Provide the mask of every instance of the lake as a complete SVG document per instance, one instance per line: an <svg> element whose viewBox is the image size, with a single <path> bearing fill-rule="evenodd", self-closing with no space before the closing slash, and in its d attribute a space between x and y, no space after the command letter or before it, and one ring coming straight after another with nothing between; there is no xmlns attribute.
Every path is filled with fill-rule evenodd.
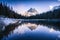
<svg viewBox="0 0 60 40"><path fill-rule="evenodd" d="M43 20L45 19L39 20L39 21L34 19L32 22L31 18L28 22L25 18L25 20L19 19L17 19L21 21L18 23L21 23L19 26L10 31L8 31L10 32L6 34L8 35L4 35L4 32L3 34L3 38L0 39L5 40L60 40L60 34L59 25L55 25L60 22L58 21L60 20L53 20L49 21L51 20L45 20L47 19ZM18 21L13 19L14 20L10 19L6 20L8 19L4 19L3 22L7 25L10 23L14 23L16 21ZM6 22L7 22L7 23L6 24ZM6 32L7 32L7 31L6 30Z"/></svg>

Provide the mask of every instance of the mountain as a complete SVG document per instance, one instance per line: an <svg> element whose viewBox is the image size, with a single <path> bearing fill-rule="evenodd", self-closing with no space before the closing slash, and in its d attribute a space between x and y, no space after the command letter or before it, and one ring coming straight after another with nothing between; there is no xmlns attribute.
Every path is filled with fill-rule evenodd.
<svg viewBox="0 0 60 40"><path fill-rule="evenodd" d="M30 8L27 12L33 12L31 13L36 12L38 11L34 8Z"/></svg>
<svg viewBox="0 0 60 40"><path fill-rule="evenodd" d="M27 10L28 11L24 13L23 16L29 16L27 17L32 16L38 14L38 11L34 8L29 8L31 9Z"/></svg>
<svg viewBox="0 0 60 40"><path fill-rule="evenodd" d="M38 12L35 8L31 8L26 12L31 15L35 15L39 13Z"/></svg>

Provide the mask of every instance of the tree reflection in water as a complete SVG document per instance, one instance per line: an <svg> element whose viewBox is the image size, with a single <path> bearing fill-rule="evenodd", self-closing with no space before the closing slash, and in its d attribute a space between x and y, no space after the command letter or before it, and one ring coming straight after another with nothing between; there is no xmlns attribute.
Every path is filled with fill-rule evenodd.
<svg viewBox="0 0 60 40"><path fill-rule="evenodd" d="M21 40L23 38L23 40L28 38L31 38L31 39L39 39L40 38L41 39L41 35L43 39L44 37L49 37L47 39L60 39L60 36L59 35L60 35L60 32L59 31L57 31L54 29L55 26L49 25L48 24L39 23L39 24L35 23L32 22L31 24L30 22L25 22L25 23L23 22L22 23L19 23L19 21L13 24L10 24L5 28L5 30L0 33L0 37L2 39L3 38L3 40L4 40L4 36L6 40L9 40L10 37L12 40L14 40L16 36L17 37L18 36L19 38L16 38L16 39L20 39ZM27 37L28 35L29 37ZM54 36L56 36L54 37ZM10 36L9 36L10 35ZM11 38L12 37L12 38ZM36 38L35 37L36 37ZM50 37L51 37L51 38ZM53 37L53 38L52 37ZM6 39L7 38L7 39ZM13 39L12 39L13 38ZM21 38L21 39L20 38ZM46 38L45 39L46 39Z"/></svg>
<svg viewBox="0 0 60 40"><path fill-rule="evenodd" d="M6 36L17 27L20 25L19 20L18 22L11 24L10 24L6 26L4 31L1 31L0 36L0 38L4 38L2 37Z"/></svg>

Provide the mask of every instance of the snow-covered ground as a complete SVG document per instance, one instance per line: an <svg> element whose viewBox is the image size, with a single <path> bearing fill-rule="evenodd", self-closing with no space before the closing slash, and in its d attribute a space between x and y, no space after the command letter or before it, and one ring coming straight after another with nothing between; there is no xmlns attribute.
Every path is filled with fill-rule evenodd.
<svg viewBox="0 0 60 40"><path fill-rule="evenodd" d="M0 17L0 30L4 30L5 26L9 25L10 23L14 23L19 19L15 19L7 18Z"/></svg>

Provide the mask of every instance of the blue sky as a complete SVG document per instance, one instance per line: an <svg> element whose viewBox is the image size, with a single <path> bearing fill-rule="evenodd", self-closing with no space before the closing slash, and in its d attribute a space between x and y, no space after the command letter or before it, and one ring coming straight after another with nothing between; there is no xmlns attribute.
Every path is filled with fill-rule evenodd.
<svg viewBox="0 0 60 40"><path fill-rule="evenodd" d="M31 8L35 8L37 11L41 13L44 12L51 10L54 6L56 6L60 5L60 0L0 0L0 2L6 3L10 6L14 8L13 9L14 11L19 13L23 13Z"/></svg>

